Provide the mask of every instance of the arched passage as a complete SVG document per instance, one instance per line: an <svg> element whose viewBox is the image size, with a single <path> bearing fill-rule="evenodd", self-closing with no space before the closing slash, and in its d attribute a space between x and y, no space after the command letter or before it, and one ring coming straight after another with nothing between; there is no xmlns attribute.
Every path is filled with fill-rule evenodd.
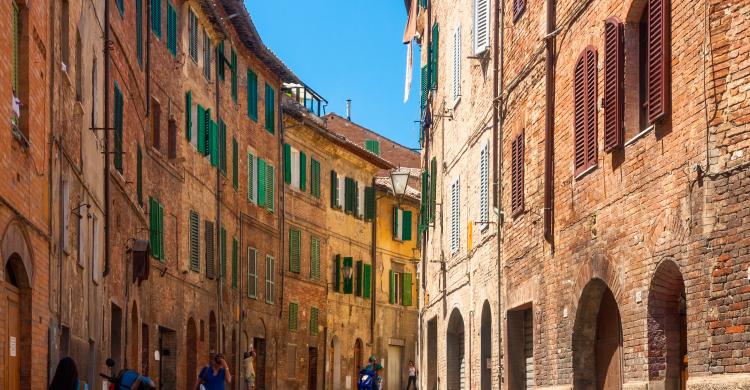
<svg viewBox="0 0 750 390"><path fill-rule="evenodd" d="M0 311L5 315L5 338L9 351L15 343L15 356L6 355L3 360L4 380L2 384L4 389L14 390L31 388L31 350L32 336L31 311L32 307L31 290L34 272L30 249L21 227L18 223L14 222L8 226L3 237L1 250L2 254L3 276L0 288Z"/></svg>
<svg viewBox="0 0 750 390"><path fill-rule="evenodd" d="M648 300L648 360L649 382L663 382L664 389L684 389L687 376L687 348L686 299L684 281L678 266L674 261L669 260L663 262L658 266L650 284Z"/></svg>
<svg viewBox="0 0 750 390"><path fill-rule="evenodd" d="M333 337L331 344L331 366L333 367L332 374L332 379L331 381L334 389L341 389L341 352L340 341L337 335Z"/></svg>
<svg viewBox="0 0 750 390"><path fill-rule="evenodd" d="M197 340L197 331L195 321L192 317L188 319L186 331L186 376L185 374L186 382L186 389L190 390L194 389L196 379L198 375L197 366L197 351L198 347Z"/></svg>
<svg viewBox="0 0 750 390"><path fill-rule="evenodd" d="M464 390L466 381L465 352L464 321L458 309L454 308L450 316L447 328L446 346L447 360L447 390Z"/></svg>
<svg viewBox="0 0 750 390"><path fill-rule="evenodd" d="M354 347L353 373L353 378L358 378L359 369L360 371L363 366L363 344L361 339L357 338Z"/></svg>
<svg viewBox="0 0 750 390"><path fill-rule="evenodd" d="M572 341L574 381L574 388L578 390L607 390L622 389L622 362L621 352L622 348L621 321L618 307L614 295L602 279L592 279L584 288L578 303Z"/></svg>
<svg viewBox="0 0 750 390"><path fill-rule="evenodd" d="M491 310L489 302L485 301L482 307L480 336L481 340L480 351L480 364L481 370L480 381L482 390L491 390L491 337L492 332L491 315Z"/></svg>

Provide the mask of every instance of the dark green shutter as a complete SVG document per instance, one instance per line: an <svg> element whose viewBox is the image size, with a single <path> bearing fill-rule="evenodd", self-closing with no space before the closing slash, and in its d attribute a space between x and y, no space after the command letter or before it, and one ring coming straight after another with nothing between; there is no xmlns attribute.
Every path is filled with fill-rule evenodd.
<svg viewBox="0 0 750 390"><path fill-rule="evenodd" d="M289 272L300 273L300 266L301 242L300 231L296 229L290 228L289 231Z"/></svg>
<svg viewBox="0 0 750 390"><path fill-rule="evenodd" d="M199 214L192 210L190 212L190 267L192 271L199 272L200 270L200 225Z"/></svg>
<svg viewBox="0 0 750 390"><path fill-rule="evenodd" d="M159 215L159 207L158 203L154 198L150 197L149 200L149 237L151 253L152 257L159 259L160 255L159 242L158 221Z"/></svg>
<svg viewBox="0 0 750 390"><path fill-rule="evenodd" d="M289 322L288 326L290 331L297 331L298 329L298 304L290 301L289 306Z"/></svg>
<svg viewBox="0 0 750 390"><path fill-rule="evenodd" d="M166 259L165 255L164 234L164 210L163 205L159 204L159 209L158 207L159 213L158 223L159 235L159 255L160 255L159 259L164 263Z"/></svg>
<svg viewBox="0 0 750 390"><path fill-rule="evenodd" d="M286 184L291 184L292 175L291 156L291 147L289 144L285 143L283 148L284 152L284 179Z"/></svg>
<svg viewBox="0 0 750 390"><path fill-rule="evenodd" d="M355 181L354 180L353 187L353 214L357 217L361 216L360 215L363 210L359 210L359 198L360 200L359 184Z"/></svg>
<svg viewBox="0 0 750 390"><path fill-rule="evenodd" d="M421 81L421 107L423 110L426 106L430 85L429 79L430 79L429 69L429 65L425 64L427 65L422 66L420 71Z"/></svg>
<svg viewBox="0 0 750 390"><path fill-rule="evenodd" d="M239 171L238 173L239 166L238 145L237 139L233 137L232 142L232 160L233 174L232 178L235 191L238 190Z"/></svg>
<svg viewBox="0 0 750 390"><path fill-rule="evenodd" d="M375 187L366 187L364 197L365 195L365 206L364 215L366 220L372 220L375 216Z"/></svg>
<svg viewBox="0 0 750 390"><path fill-rule="evenodd" d="M265 207L266 201L266 178L265 180L266 172L266 161L259 158L257 160L257 204L261 207Z"/></svg>
<svg viewBox="0 0 750 390"><path fill-rule="evenodd" d="M402 273L402 306L412 306L412 288L411 273Z"/></svg>
<svg viewBox="0 0 750 390"><path fill-rule="evenodd" d="M437 175L437 162L434 156L431 161L431 172L430 176L431 180L430 182L429 199L430 204L429 208L430 218L430 222L434 223L435 219L436 209L436 197Z"/></svg>
<svg viewBox="0 0 750 390"><path fill-rule="evenodd" d="M206 274L207 278L212 279L215 277L215 258L214 260L215 252L214 227L213 222L209 221L205 221L205 234L206 256Z"/></svg>
<svg viewBox="0 0 750 390"><path fill-rule="evenodd" d="M275 92L273 88L269 84L265 84L265 126L266 130L273 134L275 131Z"/></svg>
<svg viewBox="0 0 750 390"><path fill-rule="evenodd" d="M340 291L341 267L341 259L340 255L337 254L335 257L334 266L334 271L333 275L334 279L334 291L338 292Z"/></svg>
<svg viewBox="0 0 750 390"><path fill-rule="evenodd" d="M354 212L354 179L347 177L345 179L345 186L344 208L345 212L350 213Z"/></svg>
<svg viewBox="0 0 750 390"><path fill-rule="evenodd" d="M392 303L391 304L395 303L395 273L393 270L389 270L389 303Z"/></svg>
<svg viewBox="0 0 750 390"><path fill-rule="evenodd" d="M211 147L212 143L212 125L213 121L211 119L211 109L205 109L204 114L204 119L203 123L204 129L203 136L204 134L204 145L203 156L209 156L212 151Z"/></svg>
<svg viewBox="0 0 750 390"><path fill-rule="evenodd" d="M364 264L363 275L363 292L362 294L363 298L368 299L370 298L371 277L371 265L369 264Z"/></svg>
<svg viewBox="0 0 750 390"><path fill-rule="evenodd" d="M136 16L135 14L136 22L136 51L138 64L142 66L143 64L143 0L136 0Z"/></svg>
<svg viewBox="0 0 750 390"><path fill-rule="evenodd" d="M247 160L248 161L247 168L248 166L247 175L247 198L249 202L257 202L257 198L253 197L253 193L255 192L255 188L256 184L254 175L255 169L254 170L255 164L255 158L252 153L247 153Z"/></svg>
<svg viewBox="0 0 750 390"><path fill-rule="evenodd" d="M344 278L344 291L342 291L346 294L351 294L353 291L353 275L352 277ZM344 257L344 269L353 267L353 258L351 257ZM354 269L351 270L354 271Z"/></svg>
<svg viewBox="0 0 750 390"><path fill-rule="evenodd" d="M310 312L310 334L314 336L318 336L318 322L319 312L318 308L314 307L311 307Z"/></svg>
<svg viewBox="0 0 750 390"><path fill-rule="evenodd" d="M224 41L222 40L216 45L216 56L217 76L221 82L225 80L225 67L224 58L225 60L224 51Z"/></svg>
<svg viewBox="0 0 750 390"><path fill-rule="evenodd" d="M310 244L310 256L311 260L310 263L310 278L317 281L320 277L320 240L315 237L311 237Z"/></svg>
<svg viewBox="0 0 750 390"><path fill-rule="evenodd" d="M218 123L219 133L219 144L218 149L220 161L220 168L223 175L226 176L227 174L227 139L226 124L223 120L219 119Z"/></svg>
<svg viewBox="0 0 750 390"><path fill-rule="evenodd" d="M199 104L196 105L197 113L197 122L196 126L197 130L197 148L200 153L204 155L206 148L205 140L206 141L204 122L205 124L205 111L203 107Z"/></svg>
<svg viewBox="0 0 750 390"><path fill-rule="evenodd" d="M218 123L212 120L209 125L209 131L210 159L211 165L215 167L219 166L219 136Z"/></svg>
<svg viewBox="0 0 750 390"><path fill-rule="evenodd" d="M402 210L402 241L408 241L412 239L412 211Z"/></svg>
<svg viewBox="0 0 750 390"><path fill-rule="evenodd" d="M435 89L437 85L438 74L439 52L439 27L437 23L433 25L431 49L431 67L430 84L432 89Z"/></svg>
<svg viewBox="0 0 750 390"><path fill-rule="evenodd" d="M399 228L398 221L398 216L400 211L398 207L397 206L393 206L392 211L392 236L396 239L401 239L401 237L398 232Z"/></svg>
<svg viewBox="0 0 750 390"><path fill-rule="evenodd" d="M237 67L237 56L236 51L232 47L231 54L231 92L232 98L234 103L237 103L238 90Z"/></svg>
<svg viewBox="0 0 750 390"><path fill-rule="evenodd" d="M226 283L227 272L226 237L226 229L222 226L220 229L220 258L221 276L222 282Z"/></svg>
<svg viewBox="0 0 750 390"><path fill-rule="evenodd" d="M123 97L118 84L115 81L114 86L114 166L121 174L123 171Z"/></svg>
<svg viewBox="0 0 750 390"><path fill-rule="evenodd" d="M258 97L257 74L251 70L247 68L247 115L253 120L257 122L258 118Z"/></svg>
<svg viewBox="0 0 750 390"><path fill-rule="evenodd" d="M275 179L274 168L271 164L266 164L266 194L267 196L265 205L268 210L272 212L274 211L275 201L275 185L274 187Z"/></svg>
<svg viewBox="0 0 750 390"><path fill-rule="evenodd" d="M311 158L311 181L310 185L311 189L311 193L315 198L320 198L320 163L316 160Z"/></svg>
<svg viewBox="0 0 750 390"><path fill-rule="evenodd" d="M306 155L303 151L299 151L299 187L302 192L306 191L307 187L306 183L307 179L306 162Z"/></svg>
<svg viewBox="0 0 750 390"><path fill-rule="evenodd" d="M151 0L151 22L152 30L155 36L160 39L161 37L161 0Z"/></svg>
<svg viewBox="0 0 750 390"><path fill-rule="evenodd" d="M362 262L363 261L359 260L356 263L356 268L355 272L356 278L356 285L355 292L357 296L362 296L363 286L363 276L362 272L363 272Z"/></svg>
<svg viewBox="0 0 750 390"><path fill-rule="evenodd" d="M338 208L338 180L336 171L331 170L330 179L331 185L330 198L331 208Z"/></svg>
<svg viewBox="0 0 750 390"><path fill-rule="evenodd" d="M170 53L176 58L177 38L177 16L176 11L172 4L168 1L167 12L167 47Z"/></svg>
<svg viewBox="0 0 750 390"><path fill-rule="evenodd" d="M232 284L231 282L232 288L236 289L238 284L238 254L239 248L237 239L233 236L232 243L232 277L231 275Z"/></svg>

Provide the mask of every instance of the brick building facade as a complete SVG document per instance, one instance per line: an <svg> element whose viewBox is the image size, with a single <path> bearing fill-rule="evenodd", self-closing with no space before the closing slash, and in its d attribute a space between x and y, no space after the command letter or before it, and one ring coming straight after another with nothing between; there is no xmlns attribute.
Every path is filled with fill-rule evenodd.
<svg viewBox="0 0 750 390"><path fill-rule="evenodd" d="M427 283L422 306L422 366L434 374L422 379L428 388L588 388L689 388L748 387L750 373L744 341L748 331L743 315L747 302L747 232L743 207L747 202L747 113L748 57L741 54L748 42L747 5L734 2L627 1L556 2L432 1L429 8L420 10L425 64L438 75L435 90L427 89L425 165L435 156L441 170L437 176L438 222L452 223L447 207L457 199L449 182L451 166L471 160L460 143L442 141L472 137L474 124L496 102L496 117L487 119L498 128L491 166L498 171L499 252L476 268L455 267L448 261L430 271L430 264L443 261L439 251L455 250L456 244L443 239L437 226L427 230L425 257ZM463 374L485 370L485 339L470 325L481 320L461 322L456 312L478 314L479 298L460 292L478 282L455 283L482 271L500 296L500 307L491 304L491 376ZM489 34L487 56L476 55L477 32ZM472 99L489 107L464 114L461 104ZM471 245L460 239L459 250ZM464 43L456 56L456 42ZM498 93L489 92L495 82Z"/></svg>

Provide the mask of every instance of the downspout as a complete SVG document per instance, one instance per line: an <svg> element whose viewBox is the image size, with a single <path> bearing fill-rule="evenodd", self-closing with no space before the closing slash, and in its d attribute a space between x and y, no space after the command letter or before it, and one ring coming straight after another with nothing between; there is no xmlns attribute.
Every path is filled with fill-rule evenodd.
<svg viewBox="0 0 750 390"><path fill-rule="evenodd" d="M377 300L377 290L378 290L376 282L377 268L377 217L378 211L377 201L376 178L372 177L372 184L374 203L373 207L374 211L372 218L372 226L371 230L372 238L371 254L372 258L371 288L372 294L370 326L370 338L374 353L375 341L375 324Z"/></svg>
<svg viewBox="0 0 750 390"><path fill-rule="evenodd" d="M554 144L554 106L555 102L554 69L555 64L554 53L555 40L554 36L555 26L555 0L547 0L546 5L546 17L547 21L545 42L546 50L545 69L546 73L545 78L546 99L545 106L545 138L544 193L544 234L545 238L550 244L551 253L554 253L553 220L553 200L554 192L553 188L554 174L553 170L554 166L553 160L554 156L553 146Z"/></svg>
<svg viewBox="0 0 750 390"><path fill-rule="evenodd" d="M238 210L239 241L238 256L238 289L239 295L237 301L239 316L238 333L239 347L238 351L249 350L249 348L245 349L243 341L243 327L244 317L245 317L242 303L244 299L243 288L244 286L243 281L244 279L243 268L244 261L241 261L243 248L243 222L242 218L246 215L243 212ZM244 357L240 358L240 353L237 353L235 357L235 367L239 368ZM256 255L256 264L257 262L257 253Z"/></svg>
<svg viewBox="0 0 750 390"><path fill-rule="evenodd" d="M147 12L145 32L146 32L146 45L145 82L145 92L146 96L145 107L145 114L147 118L150 114L151 86L151 33L151 7L152 3L151 0L147 0ZM143 17L140 14L139 17Z"/></svg>
<svg viewBox="0 0 750 390"><path fill-rule="evenodd" d="M216 277L217 287L217 302L218 322L217 327L219 346L224 346L224 333L223 322L224 322L222 309L223 307L223 285L224 281L221 272L221 258L227 254L221 252L221 234L222 230L221 217L221 173L222 149L220 145L217 147L219 155L217 159L216 170L216 230L216 247L218 250L214 252L219 254L218 262L219 264L218 277ZM219 66L223 67L223 63L218 56L218 50L215 51L217 66L214 79L215 95L215 106L217 122L216 137L220 139L220 122L221 124L220 100ZM216 263L214 262L214 272L216 276ZM226 352L217 347L216 351Z"/></svg>
<svg viewBox="0 0 750 390"><path fill-rule="evenodd" d="M111 125L109 111L109 94L110 76L110 30L109 7L109 0L104 0L104 48L103 52L104 62L104 84L105 88L104 99L104 153L105 157L104 164L104 206L103 211L105 216L104 221L104 263L103 278L108 275L110 268L110 254L111 250L110 227L110 176L109 136Z"/></svg>
<svg viewBox="0 0 750 390"><path fill-rule="evenodd" d="M279 227L279 252L280 266L279 270L281 281L279 312L279 318L283 318L285 281L284 255L285 235L284 233L285 223L285 184L284 180L276 180L279 185L280 206L278 215ZM276 178L285 171L285 160L283 156L283 152L285 137L285 130L283 118L282 95L280 87L277 102L278 113L277 117L279 121L279 139L278 152L280 157L279 162L280 169L275 172Z"/></svg>
<svg viewBox="0 0 750 390"><path fill-rule="evenodd" d="M498 388L502 388L503 378L503 306L502 301L503 281L502 238L503 215L502 196L502 182L501 177L503 161L503 138L504 116L500 114L500 106L505 104L501 94L504 89L504 53L500 52L504 46L504 31L502 27L504 22L504 2L500 0L495 0L493 42L493 138L494 153L496 161L493 165L494 177L493 203L498 220L497 224L496 267L498 271L497 284L497 296L498 302L497 317L498 379L497 377Z"/></svg>

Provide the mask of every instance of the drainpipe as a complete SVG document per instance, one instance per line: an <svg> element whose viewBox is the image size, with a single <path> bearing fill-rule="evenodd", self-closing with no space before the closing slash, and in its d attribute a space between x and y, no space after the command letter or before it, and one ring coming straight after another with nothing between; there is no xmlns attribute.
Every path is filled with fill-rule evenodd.
<svg viewBox="0 0 750 390"><path fill-rule="evenodd" d="M145 107L145 114L147 118L150 114L151 82L151 50L150 52L151 44L151 8L152 4L151 0L147 0L147 12L145 32L146 32L146 50L145 73L145 92L146 96ZM143 15L138 15L141 17Z"/></svg>
<svg viewBox="0 0 750 390"><path fill-rule="evenodd" d="M281 281L279 313L279 318L283 318L285 281L284 254L285 236L284 232L285 224L285 220L284 216L285 210L285 183L283 179L275 181L279 184L279 189L280 203L278 212L279 234L279 255L277 256L280 260L280 266L279 270ZM276 177L285 172L285 161L283 156L283 152L285 137L285 129L283 121L282 95L280 87L277 102L277 117L279 120L279 143L277 151L279 154L279 165L282 169L277 169L275 173Z"/></svg>
<svg viewBox="0 0 750 390"><path fill-rule="evenodd" d="M217 152L220 153L217 160L215 185L216 187L216 230L216 247L218 250L214 252L219 254L219 268L218 277L216 277L217 287L217 314L218 321L217 328L219 344L216 350L224 353L223 348L218 348L224 346L224 329L223 325L224 321L222 309L223 309L223 276L221 273L221 257L227 255L221 252L221 234L222 230L221 217L221 202L222 198L221 193L221 172L222 150L220 145ZM217 138L220 138L220 131L219 127L221 122L220 104L221 98L220 93L219 70L219 66L223 67L223 63L218 56L218 49L215 54L216 58L217 66L214 79L215 95L215 106L217 122ZM213 268L216 276L216 267Z"/></svg>
<svg viewBox="0 0 750 390"><path fill-rule="evenodd" d="M545 68L546 72L545 79L546 99L545 106L545 138L544 193L544 234L545 238L550 244L551 252L554 253L553 221L554 171L553 173L554 164L553 160L554 156L553 146L554 140L554 105L555 101L554 70L555 65L554 52L555 38L554 40L555 21L556 13L554 0L547 0L546 13L547 22L545 42L546 50Z"/></svg>
<svg viewBox="0 0 750 390"><path fill-rule="evenodd" d="M498 301L497 316L498 380L498 387L502 389L503 367L503 306L502 302L503 280L502 237L503 216L502 195L502 182L501 177L503 162L503 136L504 114L500 114L500 106L505 104L500 94L504 92L504 56L500 51L504 46L504 2L500 0L495 0L493 42L493 142L496 161L493 165L494 173L494 183L493 196L494 206L497 211L498 220L497 224L496 267L498 271L497 284L497 297Z"/></svg>
<svg viewBox="0 0 750 390"><path fill-rule="evenodd" d="M377 300L377 290L378 290L376 282L377 268L376 269L377 261L377 206L377 201L376 178L372 177L372 185L374 196L374 212L372 218L372 225L371 229L372 239L371 251L372 261L372 267L371 280L372 285L371 289L372 293L370 327L370 339L374 352L375 346L375 324Z"/></svg>
<svg viewBox="0 0 750 390"><path fill-rule="evenodd" d="M109 142L109 135L112 124L110 122L109 107L110 66L110 48L109 44L110 40L109 0L104 0L104 48L103 52L104 60L104 127L104 153L105 157L104 164L104 206L103 211L105 216L104 221L104 263L103 278L109 274L110 266L111 238L109 233L111 220L110 217L110 165Z"/></svg>

